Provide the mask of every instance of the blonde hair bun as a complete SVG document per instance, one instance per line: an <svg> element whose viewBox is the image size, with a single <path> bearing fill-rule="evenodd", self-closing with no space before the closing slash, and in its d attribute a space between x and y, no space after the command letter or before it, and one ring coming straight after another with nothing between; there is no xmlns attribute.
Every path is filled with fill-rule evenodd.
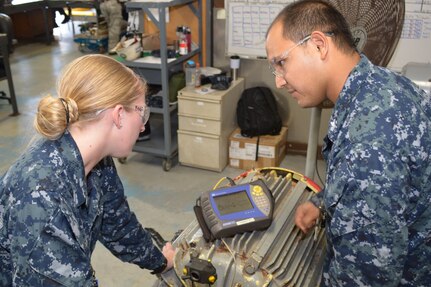
<svg viewBox="0 0 431 287"><path fill-rule="evenodd" d="M49 139L53 140L59 138L65 131L68 126L72 123L78 120L79 115L78 110L76 103L73 99L67 98L56 98L50 95L47 95L41 99L38 105L37 114L34 122L35 130L43 136Z"/></svg>

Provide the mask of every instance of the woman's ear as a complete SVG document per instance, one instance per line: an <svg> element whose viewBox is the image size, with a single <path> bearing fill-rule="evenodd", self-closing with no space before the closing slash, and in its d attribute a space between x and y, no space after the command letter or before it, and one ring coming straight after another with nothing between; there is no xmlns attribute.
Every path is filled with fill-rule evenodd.
<svg viewBox="0 0 431 287"><path fill-rule="evenodd" d="M122 123L124 115L124 107L121 105L116 105L113 110L112 113L113 123L118 129L122 128Z"/></svg>

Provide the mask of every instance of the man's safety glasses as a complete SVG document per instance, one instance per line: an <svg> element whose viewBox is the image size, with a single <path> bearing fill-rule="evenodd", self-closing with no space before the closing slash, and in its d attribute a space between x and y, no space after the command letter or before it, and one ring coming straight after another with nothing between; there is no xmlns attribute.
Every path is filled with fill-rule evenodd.
<svg viewBox="0 0 431 287"><path fill-rule="evenodd" d="M302 39L293 46L288 49L285 51L279 56L274 58L270 61L269 66L270 70L274 76L278 77L282 77L285 75L284 64L285 66L285 61L288 57L292 50L299 46L303 44L311 38L311 34Z"/></svg>
<svg viewBox="0 0 431 287"><path fill-rule="evenodd" d="M285 68L286 59L288 58L291 51L297 47L302 45L307 42L311 38L311 34L306 36L295 44L295 45L291 47L285 51L279 56L274 58L270 61L269 66L270 70L274 76L279 77L284 77L285 73L286 73ZM334 33L332 32L324 32L325 35L330 37L334 35Z"/></svg>

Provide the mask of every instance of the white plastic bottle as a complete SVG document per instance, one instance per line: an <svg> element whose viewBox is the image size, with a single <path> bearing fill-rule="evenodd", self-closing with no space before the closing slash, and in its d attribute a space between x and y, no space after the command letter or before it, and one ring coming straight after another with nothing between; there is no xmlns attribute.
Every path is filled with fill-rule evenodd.
<svg viewBox="0 0 431 287"><path fill-rule="evenodd" d="M189 51L188 50L187 40L185 34L183 34L185 33L181 34L181 36L179 44L179 54L182 55L187 55Z"/></svg>

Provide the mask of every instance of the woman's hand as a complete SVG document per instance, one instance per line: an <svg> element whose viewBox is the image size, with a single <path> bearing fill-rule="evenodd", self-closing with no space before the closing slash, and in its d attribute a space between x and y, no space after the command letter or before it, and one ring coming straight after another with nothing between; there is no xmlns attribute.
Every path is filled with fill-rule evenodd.
<svg viewBox="0 0 431 287"><path fill-rule="evenodd" d="M162 251L163 254L167 260L167 265L164 271L162 272L164 272L172 268L173 267L173 263L175 252L176 249L174 248L170 242L167 242L163 248Z"/></svg>
<svg viewBox="0 0 431 287"><path fill-rule="evenodd" d="M295 224L306 234L315 226L316 222L320 215L320 211L312 202L308 201L298 206L295 213Z"/></svg>

